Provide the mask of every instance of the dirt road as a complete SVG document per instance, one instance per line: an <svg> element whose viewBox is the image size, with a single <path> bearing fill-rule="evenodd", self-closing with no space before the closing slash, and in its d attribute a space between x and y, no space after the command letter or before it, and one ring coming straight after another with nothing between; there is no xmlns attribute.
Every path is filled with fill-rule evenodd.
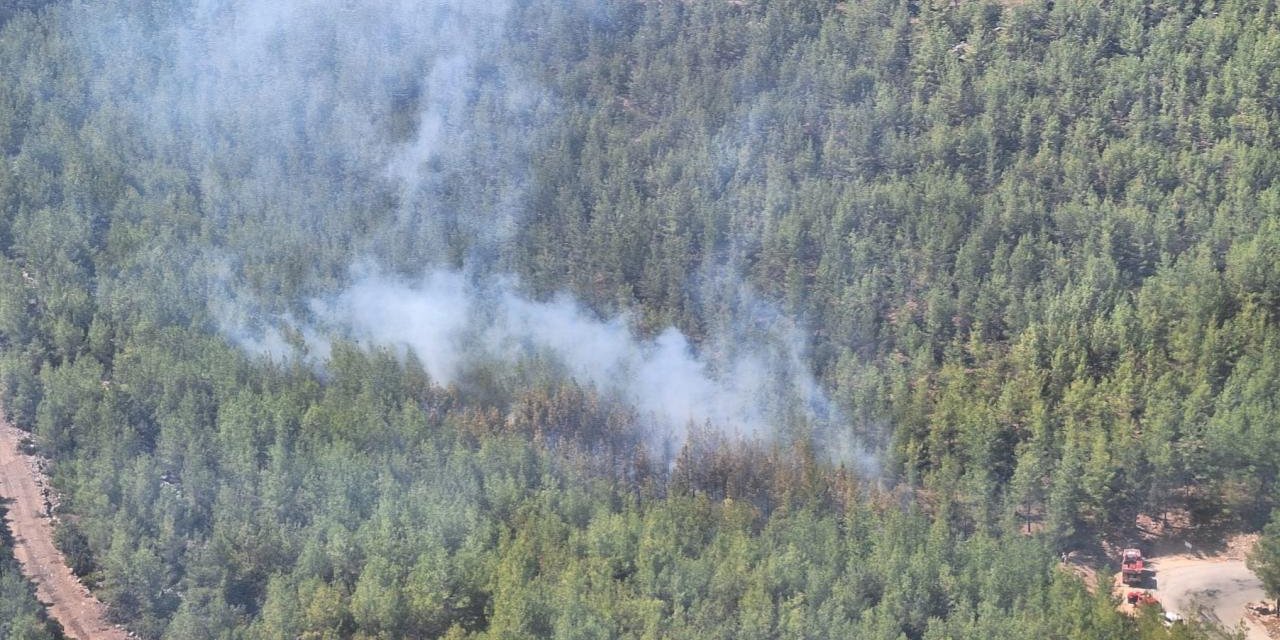
<svg viewBox="0 0 1280 640"><path fill-rule="evenodd" d="M1243 622L1246 626L1249 640L1271 640L1265 630L1245 618L1245 603L1259 601L1265 598L1261 582L1246 566L1243 560L1185 555L1171 555L1152 558L1158 588L1153 592L1166 609L1190 618L1197 603L1216 615L1220 624L1229 629L1233 629Z"/></svg>
<svg viewBox="0 0 1280 640"><path fill-rule="evenodd" d="M124 640L129 637L124 631L106 622L106 607L89 593L68 568L61 553L54 544L52 522L45 514L44 496L40 488L44 481L31 458L21 455L18 445L24 434L8 424L0 423L0 498L6 499L8 510L6 521L15 541L14 553L24 573L36 585L38 598L49 607L50 615L61 624L68 637L81 639Z"/></svg>

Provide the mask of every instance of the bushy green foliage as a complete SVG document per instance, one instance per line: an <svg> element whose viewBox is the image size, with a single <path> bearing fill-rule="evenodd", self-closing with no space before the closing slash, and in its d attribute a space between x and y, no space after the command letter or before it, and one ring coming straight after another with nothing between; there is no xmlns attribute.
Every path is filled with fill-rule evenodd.
<svg viewBox="0 0 1280 640"><path fill-rule="evenodd" d="M1263 530L1262 534L1255 548L1248 557L1248 566L1262 580L1264 588L1269 596L1280 600L1280 511L1273 513L1271 520Z"/></svg>
<svg viewBox="0 0 1280 640"><path fill-rule="evenodd" d="M571 118L594 126L565 128L567 155L549 157L524 253L528 277L552 291L568 276L576 291L608 309L620 299L643 310L654 327L671 321L695 336L718 320L683 284L703 277L707 260L727 262L813 327L816 366L856 420L853 435L886 443L893 473L930 487L961 483L976 499L971 517L989 523L1006 511L1048 515L1059 539L1132 521L1133 514L1183 503L1189 484L1227 498L1219 517L1260 526L1274 502L1278 446L1269 399L1277 378L1267 367L1276 333L1271 281L1274 161L1267 58L1269 5L1250 2L1152 7L1136 3L938 4L766 2L644 5L599 38L628 43L592 53L575 90Z"/></svg>
<svg viewBox="0 0 1280 640"><path fill-rule="evenodd" d="M38 436L77 528L61 535L114 614L145 638L534 637L1166 638L1200 633L1127 618L1053 565L1057 550L1172 506L1196 508L1198 517L1257 526L1275 506L1280 468L1277 229L1274 6L1245 0L1177 4L1054 2L615 2L585 9L569 2L526 2L513 9L505 54L559 102L560 115L536 136L474 103L476 137L500 141L534 138L525 218L498 258L540 295L568 289L601 313L632 312L642 332L674 325L698 341L728 321L707 286L723 268L811 327L813 366L849 417L848 436L884 449L886 478L859 481L800 445L733 443L699 432L670 469L641 447L639 417L571 381L510 389L496 372L484 394L440 386L394 354L337 343L322 375L301 364L253 361L217 332L221 278L236 280L274 310L298 310L299 301L342 282L368 231L395 217L393 199L331 156L290 153L254 130L225 130L214 141L148 127L138 108L164 73L167 57L81 56L73 18L86 11L145 30L169 3L57 3L0 17L0 393L8 416ZM422 254L467 255L468 238L406 235L381 259L400 272L420 271ZM490 205L501 175L447 190L457 209ZM0 564L0 590L18 586ZM378 134L404 138L403 121ZM1038 519L1045 535L1017 533ZM416 113L411 91L399 119ZM0 600L24 608L28 595Z"/></svg>

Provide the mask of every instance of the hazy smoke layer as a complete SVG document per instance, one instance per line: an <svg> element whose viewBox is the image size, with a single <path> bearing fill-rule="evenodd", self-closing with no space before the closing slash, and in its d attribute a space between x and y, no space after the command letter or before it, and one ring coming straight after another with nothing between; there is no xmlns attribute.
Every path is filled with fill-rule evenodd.
<svg viewBox="0 0 1280 640"><path fill-rule="evenodd" d="M400 273L420 272L425 265L459 267L463 261L499 269L500 249L513 233L537 135L555 113L545 95L528 83L508 39L510 4L501 1L415 0L177 0L138 6L138 11L118 16L90 3L72 6L66 22L95 72L96 93L133 117L164 165L190 173L204 223L231 268L230 288L242 288L244 272L275 270L289 253L311 261L319 280L344 278L352 255L370 257ZM267 277L250 283L256 296L269 298L280 291ZM269 243L260 236L263 226L273 230ZM272 308L284 306L277 300L263 300Z"/></svg>
<svg viewBox="0 0 1280 640"><path fill-rule="evenodd" d="M636 338L624 317L601 320L567 297L541 302L522 295L508 263L541 133L554 121L555 107L507 45L513 4L462 0L290 0L266 3L243 0L196 0L154 7L130 16L94 15L94 6L78 5L75 19L88 52L153 69L154 87L125 86L137 71L114 77L108 64L99 80L135 113L152 142L196 175L201 212L213 235L209 279L221 294L210 306L227 335L249 350L278 357L305 356L322 362L331 335L414 351L438 382L457 382L477 362L516 362L531 356L557 363L567 375L631 403L678 440L691 422L743 435L826 436L839 421L805 363L802 335L788 320L754 297L727 268L702 284L724 313L698 350L674 328L650 338Z"/></svg>
<svg viewBox="0 0 1280 640"><path fill-rule="evenodd" d="M739 435L769 435L770 427L800 420L810 423L829 420L831 409L818 384L807 374L793 342L784 344L776 334L755 344L737 344L733 350L699 358L683 334L670 328L651 339L635 339L624 317L599 321L567 296L543 303L519 295L508 282L496 281L484 286L470 285L459 272L435 271L412 283L376 275L364 275L342 294L312 303L316 316L326 326L349 332L350 337L374 344L413 350L435 380L454 383L469 364L475 360L509 362L525 357L551 355L578 381L627 401L670 431L666 434L680 441L688 424L708 425Z"/></svg>

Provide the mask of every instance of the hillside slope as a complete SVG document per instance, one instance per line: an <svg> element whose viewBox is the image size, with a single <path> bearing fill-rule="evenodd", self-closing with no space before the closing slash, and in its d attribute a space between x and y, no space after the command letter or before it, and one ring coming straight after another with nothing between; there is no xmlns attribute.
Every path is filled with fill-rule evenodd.
<svg viewBox="0 0 1280 640"><path fill-rule="evenodd" d="M113 616L142 638L288 637L1105 638L1203 637L1208 631L1126 618L1056 566L1060 552L1127 535L1138 516L1175 510L1227 529L1255 529L1280 502L1280 137L1280 34L1271 2L955 2L782 0L738 2L371 0L366 3L106 0L14 5L0 36L0 395L7 418L50 455L49 480L64 501L58 537ZM711 389L749 398L748 411L680 412L667 439L659 409ZM683 381L731 380L687 393Z"/></svg>

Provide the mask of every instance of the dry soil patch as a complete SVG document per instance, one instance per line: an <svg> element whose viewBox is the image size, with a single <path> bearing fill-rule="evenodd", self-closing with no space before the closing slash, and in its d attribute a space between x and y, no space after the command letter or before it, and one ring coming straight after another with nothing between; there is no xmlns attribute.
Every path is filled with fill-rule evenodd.
<svg viewBox="0 0 1280 640"><path fill-rule="evenodd" d="M50 615L61 624L68 637L86 640L124 640L130 636L123 630L107 623L106 607L91 594L68 568L61 553L54 544L52 520L46 513L44 487L45 481L34 459L21 453L18 446L25 434L8 424L0 423L0 497L6 500L8 508L6 522L15 542L14 553L24 573L36 586L38 599L49 608Z"/></svg>
<svg viewBox="0 0 1280 640"><path fill-rule="evenodd" d="M1246 605L1263 599L1264 594L1261 582L1247 567L1243 560L1229 555L1200 556L1190 553L1170 555L1159 555L1148 560L1148 566L1154 570L1154 587L1151 591L1165 609L1189 619L1203 612L1204 616L1228 629L1244 626L1248 640L1272 640L1264 628L1246 617ZM1117 586L1123 591L1130 590L1120 585L1117 573Z"/></svg>

